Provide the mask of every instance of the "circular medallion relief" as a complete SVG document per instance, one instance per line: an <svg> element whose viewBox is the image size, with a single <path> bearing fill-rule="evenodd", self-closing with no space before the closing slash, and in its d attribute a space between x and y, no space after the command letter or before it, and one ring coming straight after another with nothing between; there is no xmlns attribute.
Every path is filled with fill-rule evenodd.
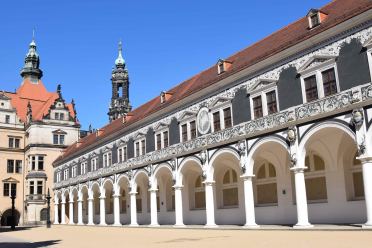
<svg viewBox="0 0 372 248"><path fill-rule="evenodd" d="M204 135L204 134L208 133L208 132L210 128L211 123L210 122L209 113L209 109L206 107L202 107L199 111L197 117L197 128L200 134Z"/></svg>

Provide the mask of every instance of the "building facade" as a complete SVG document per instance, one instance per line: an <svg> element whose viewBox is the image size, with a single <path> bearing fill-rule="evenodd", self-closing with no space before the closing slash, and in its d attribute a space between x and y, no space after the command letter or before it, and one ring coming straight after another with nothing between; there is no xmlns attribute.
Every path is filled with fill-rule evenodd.
<svg viewBox="0 0 372 248"><path fill-rule="evenodd" d="M371 83L372 65L372 3L366 0L335 0L320 9L312 9L306 16L249 47L225 59L219 59L216 65L185 81L91 134L66 149L65 153L54 162L54 178L55 224L122 225L205 225L209 227L230 224L255 228L265 224L288 224L300 228L310 227L315 223L346 223L361 224L365 227L372 227L372 87Z"/></svg>
<svg viewBox="0 0 372 248"><path fill-rule="evenodd" d="M25 64L21 72L22 80L21 84L15 92L0 92L0 162L1 166L0 175L0 211L1 225L11 225L11 201L10 197L13 192L16 196L15 205L17 218L15 223L23 225L38 224L45 222L47 210L46 198L47 190L53 188L53 171L52 162L61 155L64 149L78 140L80 126L77 119L74 102L66 103L62 96L61 85L57 86L56 92L48 92L41 80L42 71L39 67L40 61L34 39L30 44L25 60Z"/></svg>

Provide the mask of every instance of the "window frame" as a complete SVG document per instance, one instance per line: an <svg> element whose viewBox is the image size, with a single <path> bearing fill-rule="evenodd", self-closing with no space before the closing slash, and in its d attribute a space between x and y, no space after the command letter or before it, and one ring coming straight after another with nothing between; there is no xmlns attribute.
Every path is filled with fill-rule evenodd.
<svg viewBox="0 0 372 248"><path fill-rule="evenodd" d="M211 123L211 131L212 133L215 132L214 123L214 113L217 113L218 111L219 116L220 126L220 130L217 131L221 131L227 128L225 126L225 121L224 110L228 108L230 108L231 120L231 127L235 126L234 125L233 110L231 101L227 101L225 102L217 105L212 108L210 108L209 112Z"/></svg>
<svg viewBox="0 0 372 248"><path fill-rule="evenodd" d="M301 73L300 82L301 80L301 87L303 103L307 103L311 102L316 101L325 97L329 97L333 95L325 96L324 91L324 84L323 80L322 73L328 70L333 68L335 76L337 92L335 94L339 93L340 89L337 65L334 58L333 60L332 58L327 61L324 62L319 65L310 68ZM305 83L305 79L312 76L315 76L316 82L317 87L318 99L311 101L307 102Z"/></svg>
<svg viewBox="0 0 372 248"><path fill-rule="evenodd" d="M169 146L169 128L168 127L164 127L164 128L158 130L154 133L155 145L155 150L160 150L165 148ZM168 146L165 146L165 133L167 133ZM158 137L160 134L160 148L158 148Z"/></svg>
<svg viewBox="0 0 372 248"><path fill-rule="evenodd" d="M258 91L254 91L250 93L250 104L251 116L251 120L259 119L260 118L280 112L280 107L278 93L277 83L278 82L274 81L269 84L270 85L265 86ZM275 113L270 114L268 113L267 94L275 90L276 104L277 112ZM254 108L253 99L260 96L261 98L262 110L263 116L261 117L256 118L254 114Z"/></svg>
<svg viewBox="0 0 372 248"><path fill-rule="evenodd" d="M182 120L179 124L180 140L181 143L184 142L194 139L198 137L198 134L196 124L196 118L193 117ZM191 123L194 122L195 126L195 137L192 137L191 127ZM182 126L185 125L186 125L186 140L183 139Z"/></svg>
<svg viewBox="0 0 372 248"><path fill-rule="evenodd" d="M120 146L117 150L117 159L118 163L124 162L127 161L128 157L128 154L127 145L122 145L124 146Z"/></svg>
<svg viewBox="0 0 372 248"><path fill-rule="evenodd" d="M112 152L110 151L108 151L104 153L103 156L103 168L110 167L112 164Z"/></svg>
<svg viewBox="0 0 372 248"><path fill-rule="evenodd" d="M134 142L134 157L138 157L143 155L146 154L146 148L147 144L146 143L146 138L144 137L143 137L136 139ZM144 154L142 148L142 144L143 140L145 145L144 150ZM137 154L137 147L136 147L138 144L138 153L140 154Z"/></svg>

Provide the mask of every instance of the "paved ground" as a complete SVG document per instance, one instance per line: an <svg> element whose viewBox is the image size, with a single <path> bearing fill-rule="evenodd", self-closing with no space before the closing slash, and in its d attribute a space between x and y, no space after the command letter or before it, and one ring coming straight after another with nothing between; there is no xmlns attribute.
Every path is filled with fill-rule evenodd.
<svg viewBox="0 0 372 248"><path fill-rule="evenodd" d="M34 248L43 247L74 247L83 248L87 247L92 248L128 247L133 248L139 247L150 248L155 247L164 248L193 247L191 248L208 247L218 248L221 247L227 248L240 247L265 247L286 248L319 247L351 248L372 247L372 232L355 228L334 227L328 230L289 230L286 228L280 228L277 230L269 230L267 227L262 230L253 230L209 229L199 228L195 229L157 228L100 227L76 226L52 226L51 230L44 227L26 228L11 232L4 232L0 233L0 248L9 248L30 247Z"/></svg>

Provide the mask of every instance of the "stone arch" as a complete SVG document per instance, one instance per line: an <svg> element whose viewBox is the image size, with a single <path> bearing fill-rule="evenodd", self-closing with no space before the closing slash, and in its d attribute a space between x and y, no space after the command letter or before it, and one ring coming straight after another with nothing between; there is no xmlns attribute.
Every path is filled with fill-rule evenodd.
<svg viewBox="0 0 372 248"><path fill-rule="evenodd" d="M130 179L127 174L122 174L118 177L117 182L117 186L118 184L117 190L120 191L115 193L119 193L119 200L120 218L120 222L123 224L129 224L130 222L130 194L129 196L130 188Z"/></svg>
<svg viewBox="0 0 372 248"><path fill-rule="evenodd" d="M301 137L298 149L298 165L307 167L304 173L310 223L315 223L336 222L343 218L344 223L358 215L362 223L361 209L352 214L346 210L349 204L348 200L349 182L348 184L350 170L346 169L351 159L345 159L345 156L354 156L348 152L356 149L355 134L347 122L336 119L315 124L308 128ZM332 211L342 205L346 207L338 211ZM323 209L320 212L318 208Z"/></svg>
<svg viewBox="0 0 372 248"><path fill-rule="evenodd" d="M240 157L237 151L229 147L228 147L217 150L211 157L207 171L207 177L206 181L214 181L215 197L215 218L217 224L244 224L244 202L243 181L240 176L242 171L240 164Z"/></svg>
<svg viewBox="0 0 372 248"><path fill-rule="evenodd" d="M11 225L13 221L12 214L11 215L12 209L8 209L4 211L1 216L1 221L0 219L1 226L11 226ZM17 227L18 226L20 217L20 213L16 208L15 210L15 216L14 223Z"/></svg>
<svg viewBox="0 0 372 248"><path fill-rule="evenodd" d="M239 154L236 149L234 149L230 147L225 147L227 148L221 148L214 152L210 158L209 163L209 167L207 170L207 180L213 180L214 176L215 165L217 160L220 159L221 159L222 156L228 155L235 159L235 160L239 162L236 165L236 167L234 163L235 168L238 172L239 176L240 174L240 168L239 164L240 158Z"/></svg>

